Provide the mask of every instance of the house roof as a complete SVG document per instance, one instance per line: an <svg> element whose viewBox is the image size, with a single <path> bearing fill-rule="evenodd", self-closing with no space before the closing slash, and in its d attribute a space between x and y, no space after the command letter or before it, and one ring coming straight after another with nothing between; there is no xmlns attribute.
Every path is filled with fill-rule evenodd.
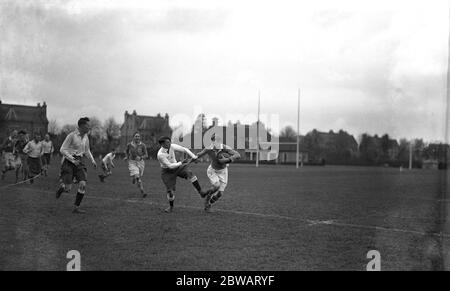
<svg viewBox="0 0 450 291"><path fill-rule="evenodd" d="M155 131L164 127L167 123L165 119L161 117L160 117L144 116L146 117L142 117L137 121L139 130L150 130Z"/></svg>
<svg viewBox="0 0 450 291"><path fill-rule="evenodd" d="M37 122L48 123L48 120L46 114L43 114L46 107L40 107L17 105L9 104L5 104L1 103L0 106L0 120L5 121L33 122Z"/></svg>
<svg viewBox="0 0 450 291"><path fill-rule="evenodd" d="M134 127L138 129L138 130L153 131L159 131L161 128L166 129L164 128L170 129L169 124L168 126L168 121L165 117L159 116L153 116L135 115L134 118ZM126 123L122 124L121 129L123 129L123 128L125 124Z"/></svg>

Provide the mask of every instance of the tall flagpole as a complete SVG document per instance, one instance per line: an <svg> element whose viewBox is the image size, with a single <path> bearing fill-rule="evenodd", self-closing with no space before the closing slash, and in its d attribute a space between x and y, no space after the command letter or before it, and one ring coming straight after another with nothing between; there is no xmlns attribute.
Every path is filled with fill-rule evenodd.
<svg viewBox="0 0 450 291"><path fill-rule="evenodd" d="M300 130L300 87L298 90L298 106L297 111L298 115L297 122L297 133L296 150L296 167L298 170L299 166L299 159L300 157L299 152L299 148Z"/></svg>
<svg viewBox="0 0 450 291"><path fill-rule="evenodd" d="M257 140L256 144L257 148L256 157L256 167L259 167L259 154L260 156L259 149L259 133L260 115L260 91L258 91L258 112L257 129Z"/></svg>
<svg viewBox="0 0 450 291"><path fill-rule="evenodd" d="M409 146L409 170L412 170L413 164L413 144L414 140L411 140Z"/></svg>
<svg viewBox="0 0 450 291"><path fill-rule="evenodd" d="M444 140L445 138L444 144L448 145L450 143L449 138L449 126L450 118L449 120L450 108L450 5L449 8L449 32L448 47L448 51L447 62L448 60L447 67L447 74L446 95L446 105L445 120L444 129L445 131L444 136ZM445 161L448 165L449 160L448 153L446 153L446 161Z"/></svg>

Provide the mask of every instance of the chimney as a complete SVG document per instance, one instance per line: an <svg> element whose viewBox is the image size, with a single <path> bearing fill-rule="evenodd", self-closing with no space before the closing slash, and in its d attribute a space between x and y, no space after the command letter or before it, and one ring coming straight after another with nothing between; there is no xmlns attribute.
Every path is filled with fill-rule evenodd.
<svg viewBox="0 0 450 291"><path fill-rule="evenodd" d="M213 126L218 126L218 118L216 117L215 116L212 120L213 125L212 123Z"/></svg>
<svg viewBox="0 0 450 291"><path fill-rule="evenodd" d="M41 107L40 103L37 103L37 107Z"/></svg>
<svg viewBox="0 0 450 291"><path fill-rule="evenodd" d="M137 114L136 110L133 110L133 115L137 115Z"/></svg>
<svg viewBox="0 0 450 291"><path fill-rule="evenodd" d="M44 100L43 105L41 110L41 114L42 114L44 118L46 118L47 108L46 102Z"/></svg>

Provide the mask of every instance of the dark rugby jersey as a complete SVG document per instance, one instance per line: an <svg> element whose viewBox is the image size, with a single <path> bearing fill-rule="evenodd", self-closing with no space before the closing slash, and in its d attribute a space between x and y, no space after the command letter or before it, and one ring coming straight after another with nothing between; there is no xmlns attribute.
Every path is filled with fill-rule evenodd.
<svg viewBox="0 0 450 291"><path fill-rule="evenodd" d="M137 157L144 158L146 155L147 157L147 152L146 145L143 143L136 144L133 142L132 142L127 145L127 147L126 152L130 160L136 160Z"/></svg>
<svg viewBox="0 0 450 291"><path fill-rule="evenodd" d="M26 154L23 151L23 150L25 147L27 143L27 141L25 140L17 140L14 146L14 152L20 154Z"/></svg>
<svg viewBox="0 0 450 291"><path fill-rule="evenodd" d="M3 151L12 153L14 149L14 145L16 141L16 139L12 139L9 136L3 144L1 148Z"/></svg>
<svg viewBox="0 0 450 291"><path fill-rule="evenodd" d="M222 153L226 153L230 155L230 159L233 161L240 158L240 154L239 153L228 146L223 144L220 144L217 149L213 146L210 146L210 147L204 150L209 157L211 161L211 165L213 169L217 170L221 170L226 168L229 164L223 164L219 163L219 154Z"/></svg>

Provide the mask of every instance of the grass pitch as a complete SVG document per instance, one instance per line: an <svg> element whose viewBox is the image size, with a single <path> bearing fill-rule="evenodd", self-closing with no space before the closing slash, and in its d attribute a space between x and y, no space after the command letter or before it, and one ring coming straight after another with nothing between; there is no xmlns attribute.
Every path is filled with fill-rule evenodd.
<svg viewBox="0 0 450 291"><path fill-rule="evenodd" d="M213 207L213 213L204 213L202 200L188 181L178 179L174 213L166 214L161 210L167 205L165 189L160 179L160 169L156 161L147 161L144 184L149 196L143 200L136 186L131 184L125 162L117 161L117 167L105 183L100 183L96 172L90 167L87 195L82 204L87 213L83 215L71 214L76 188L56 201L58 167L54 161L48 177L39 178L33 185L28 184L6 187L15 182L12 171L0 185L0 270L65 270L68 262L66 255L69 250L78 250L81 254L81 270L365 270L368 262L366 255L369 250L378 250L381 255L381 270L431 270L439 266L448 269L450 261L450 229L445 217L450 201L446 199L448 177L444 171L423 170L401 171L390 168L338 167L305 167L297 170L291 166L261 166L232 164L229 169L229 184L223 197ZM207 164L196 164L191 167L203 187L209 186L206 174Z"/></svg>

